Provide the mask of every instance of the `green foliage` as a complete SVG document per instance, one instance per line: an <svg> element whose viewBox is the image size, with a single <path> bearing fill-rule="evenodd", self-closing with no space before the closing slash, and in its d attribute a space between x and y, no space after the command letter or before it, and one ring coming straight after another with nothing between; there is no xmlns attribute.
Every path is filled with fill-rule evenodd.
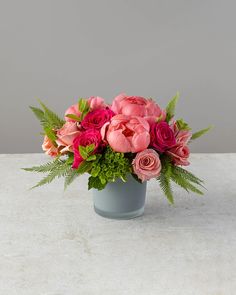
<svg viewBox="0 0 236 295"><path fill-rule="evenodd" d="M82 119L74 114L68 114L65 116L76 121L80 122L81 120Z"/></svg>
<svg viewBox="0 0 236 295"><path fill-rule="evenodd" d="M181 118L181 119L176 120L176 125L177 123L178 130L191 130L191 129L187 123Z"/></svg>
<svg viewBox="0 0 236 295"><path fill-rule="evenodd" d="M125 157L124 153L117 153L113 151L110 147L107 147L103 154L92 163L92 168L90 172L91 175L89 179L88 187L89 189L94 188L100 190L104 188L108 182L113 182L119 178L126 182L127 173L131 173L131 164L129 159Z"/></svg>
<svg viewBox="0 0 236 295"><path fill-rule="evenodd" d="M65 178L64 185L64 189L65 191L67 187L80 175L76 169L70 169L66 175Z"/></svg>
<svg viewBox="0 0 236 295"><path fill-rule="evenodd" d="M210 126L206 128L192 134L191 140L194 140L200 137L205 134L211 129L212 129L213 126Z"/></svg>
<svg viewBox="0 0 236 295"><path fill-rule="evenodd" d="M70 165L65 161L59 160L56 166L51 170L50 171L47 176L46 176L34 186L31 188L35 188L43 185L48 184L54 180L56 178L63 177L67 176L67 175L71 170L72 169Z"/></svg>
<svg viewBox="0 0 236 295"><path fill-rule="evenodd" d="M80 118L82 122L83 119L89 111L90 109L88 102L86 99L80 98L79 102L78 103L78 108L81 113L81 114Z"/></svg>
<svg viewBox="0 0 236 295"><path fill-rule="evenodd" d="M45 173L54 170L54 168L56 168L59 163L60 165L61 160L57 158L53 161L51 161L45 164L39 166L35 166L28 168L22 168L23 170L33 172Z"/></svg>
<svg viewBox="0 0 236 295"><path fill-rule="evenodd" d="M77 170L77 171L79 174L83 174L90 171L92 168L93 163L91 162L83 161L79 166Z"/></svg>
<svg viewBox="0 0 236 295"><path fill-rule="evenodd" d="M169 203L173 204L174 203L172 187L171 186L171 164L168 158L164 158L162 161L162 168L160 176L158 178L160 185L160 186L163 191L169 202Z"/></svg>
<svg viewBox="0 0 236 295"><path fill-rule="evenodd" d="M173 194L171 186L171 181L172 181L184 189L188 192L192 192L196 193L200 195L203 195L203 193L196 185L203 187L203 181L190 172L183 168L175 165L171 163L170 159L167 157L162 157L161 161L162 163L162 168L160 176L159 175L158 179L160 183L160 186L167 198L169 202L173 204L174 200L173 199Z"/></svg>
<svg viewBox="0 0 236 295"><path fill-rule="evenodd" d="M55 144L56 136L55 131L53 130L61 128L64 125L65 121L60 118L44 104L39 100L40 106L41 104L42 109L31 106L30 107L30 108L33 112L40 122L42 126L45 133L50 140Z"/></svg>
<svg viewBox="0 0 236 295"><path fill-rule="evenodd" d="M168 124L170 120L174 117L176 105L179 99L179 92L176 93L176 94L171 100L168 104L166 108L166 121Z"/></svg>

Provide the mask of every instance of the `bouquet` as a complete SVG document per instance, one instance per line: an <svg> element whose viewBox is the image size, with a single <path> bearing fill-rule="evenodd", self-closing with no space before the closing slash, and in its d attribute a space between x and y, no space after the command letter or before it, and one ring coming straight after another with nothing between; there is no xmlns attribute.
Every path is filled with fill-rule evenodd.
<svg viewBox="0 0 236 295"><path fill-rule="evenodd" d="M88 189L103 190L109 182L115 182L118 178L125 182L128 175L132 175L138 182L144 182L154 178L158 181L169 202L173 203L172 181L187 191L202 194L203 181L184 168L189 165L190 150L189 145L194 140L207 132L210 128L203 129L193 134L189 125L182 119L175 119L174 116L176 104L179 98L178 92L163 110L153 99L123 94L118 95L111 104L107 104L103 98L99 97L81 98L78 102L67 109L63 120L40 101L41 108L30 107L42 125L44 138L42 148L45 153L53 158L50 162L42 165L23 169L27 171L33 171L47 174L35 187L50 183L56 178L61 177L65 178L64 184L65 188L81 174L88 173Z"/></svg>

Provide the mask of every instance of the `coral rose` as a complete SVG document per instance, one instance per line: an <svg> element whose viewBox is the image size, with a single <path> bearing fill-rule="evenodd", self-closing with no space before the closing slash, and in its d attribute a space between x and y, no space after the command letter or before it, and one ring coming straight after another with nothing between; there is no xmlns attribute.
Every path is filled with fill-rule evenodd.
<svg viewBox="0 0 236 295"><path fill-rule="evenodd" d="M97 109L93 111L88 113L84 118L81 123L81 126L85 129L90 129L92 128L100 130L105 123L110 121L111 117L114 116L114 112L109 109L110 108L107 108L103 109Z"/></svg>
<svg viewBox="0 0 236 295"><path fill-rule="evenodd" d="M167 153L171 158L174 164L179 165L181 165L186 166L190 164L188 160L190 153L188 146L185 145L181 143L179 143L174 146L174 147L167 151Z"/></svg>
<svg viewBox="0 0 236 295"><path fill-rule="evenodd" d="M151 141L150 145L160 152L163 152L172 147L176 144L176 141L173 130L170 127L167 122L162 122L158 123L155 123L151 125L151 129L150 133L151 137Z"/></svg>
<svg viewBox="0 0 236 295"><path fill-rule="evenodd" d="M128 96L125 94L121 94L116 97L115 98L112 104L111 109L117 114L123 114L129 116L137 116L144 117L151 123L155 122L158 117L161 120L165 120L166 115L165 111L161 109L157 103L156 103L151 99L147 99L142 97L136 96Z"/></svg>
<svg viewBox="0 0 236 295"><path fill-rule="evenodd" d="M66 115L71 114L76 115L78 118L81 114L81 113L78 108L78 104L78 103L71 106L66 110L65 115L65 120L68 122L76 122L76 120L66 117Z"/></svg>
<svg viewBox="0 0 236 295"><path fill-rule="evenodd" d="M55 157L60 154L59 153L58 149L49 138L45 135L44 140L42 146L43 151L48 155L52 157Z"/></svg>
<svg viewBox="0 0 236 295"><path fill-rule="evenodd" d="M113 150L117 152L121 152L125 153L130 152L134 153L139 152L147 148L150 142L149 127L150 129L148 122L143 118L136 116L132 117L120 114L115 116L111 118L111 123L105 124L101 131L102 135L107 141Z"/></svg>
<svg viewBox="0 0 236 295"><path fill-rule="evenodd" d="M72 167L73 168L77 169L83 160L82 156L80 154L79 150L79 146L84 146L84 147L89 145L94 144L94 149L93 153L97 153L98 152L100 147L101 147L102 141L101 135L99 131L95 129L88 129L88 130L81 132L74 140L73 145L74 157L74 161Z"/></svg>
<svg viewBox="0 0 236 295"><path fill-rule="evenodd" d="M132 163L134 172L142 182L159 176L160 174L161 168L161 164L159 156L157 152L152 149L147 149L143 151L138 153Z"/></svg>
<svg viewBox="0 0 236 295"><path fill-rule="evenodd" d="M72 147L74 139L79 135L81 131L79 131L78 127L76 122L66 122L61 129L57 130L57 138L56 143L57 143L61 153L64 153L68 151L73 151L73 149Z"/></svg>

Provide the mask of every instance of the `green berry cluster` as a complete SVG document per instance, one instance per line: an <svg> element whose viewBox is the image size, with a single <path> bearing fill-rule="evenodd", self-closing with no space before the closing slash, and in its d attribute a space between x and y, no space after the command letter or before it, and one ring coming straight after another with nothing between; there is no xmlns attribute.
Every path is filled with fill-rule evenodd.
<svg viewBox="0 0 236 295"><path fill-rule="evenodd" d="M129 158L125 157L124 153L119 153L115 152L108 146L101 156L102 157L97 157L97 160L93 162L92 168L89 173L91 174L88 185L89 189L94 188L100 190L104 188L108 182L114 182L117 178L121 178L125 182L127 174L132 172L131 163Z"/></svg>

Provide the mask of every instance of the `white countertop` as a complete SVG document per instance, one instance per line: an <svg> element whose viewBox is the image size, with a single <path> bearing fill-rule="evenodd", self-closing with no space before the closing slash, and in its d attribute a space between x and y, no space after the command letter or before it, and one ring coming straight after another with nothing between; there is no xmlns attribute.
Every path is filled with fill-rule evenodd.
<svg viewBox="0 0 236 295"><path fill-rule="evenodd" d="M23 171L19 168L40 164L49 159L42 154L24 154L20 155L0 155L0 295L133 295L236 295L236 154L193 154L190 170L205 181L207 189L205 196L189 195L179 188L175 188L175 206L169 205L160 191L158 184L154 181L149 183L145 213L141 218L125 221L107 220L94 213L91 194L87 189L87 176L82 176L71 185L66 192L63 192L63 182L59 180L47 186L30 191L28 188L37 182L43 175Z"/></svg>

